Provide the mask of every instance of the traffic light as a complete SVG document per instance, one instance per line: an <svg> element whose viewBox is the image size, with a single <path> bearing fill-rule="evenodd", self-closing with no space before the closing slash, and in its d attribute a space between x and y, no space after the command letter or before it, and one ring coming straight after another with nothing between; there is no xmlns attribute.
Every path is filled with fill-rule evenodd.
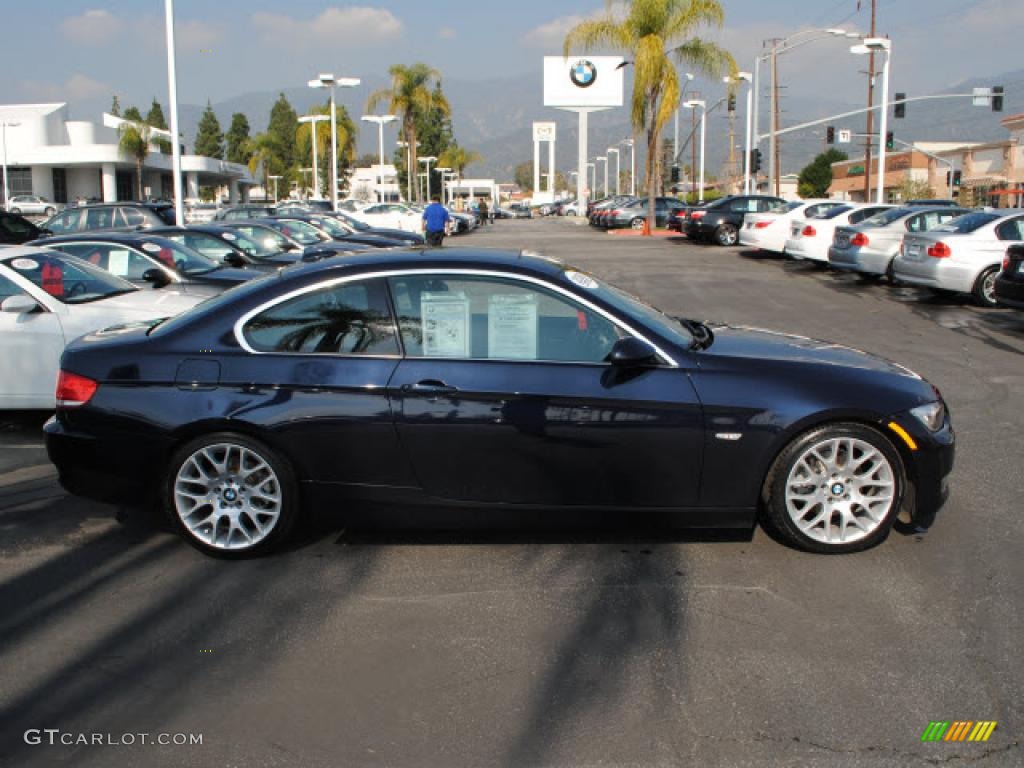
<svg viewBox="0 0 1024 768"><path fill-rule="evenodd" d="M1004 90L1003 86L993 86L991 89L991 108L993 112L999 112L1003 111L1003 96Z"/></svg>
<svg viewBox="0 0 1024 768"><path fill-rule="evenodd" d="M670 174L672 183L678 183L681 177L679 165L672 165Z"/></svg>
<svg viewBox="0 0 1024 768"><path fill-rule="evenodd" d="M756 173L761 169L762 155L761 150L756 148L750 151L750 169L751 173Z"/></svg>
<svg viewBox="0 0 1024 768"><path fill-rule="evenodd" d="M885 144L887 150L891 150L895 148L894 131L889 131L886 133Z"/></svg>
<svg viewBox="0 0 1024 768"><path fill-rule="evenodd" d="M906 106L905 102L906 98L906 93L895 93L895 101L893 114L894 118L899 119L905 118L906 110Z"/></svg>
<svg viewBox="0 0 1024 768"><path fill-rule="evenodd" d="M835 143L835 128L832 126L826 126L826 143L830 145Z"/></svg>
<svg viewBox="0 0 1024 768"><path fill-rule="evenodd" d="M728 112L735 112L737 103L736 96L733 92L728 95L727 108Z"/></svg>
<svg viewBox="0 0 1024 768"><path fill-rule="evenodd" d="M962 173L959 169L953 172L953 186L957 187L961 186L961 181Z"/></svg>

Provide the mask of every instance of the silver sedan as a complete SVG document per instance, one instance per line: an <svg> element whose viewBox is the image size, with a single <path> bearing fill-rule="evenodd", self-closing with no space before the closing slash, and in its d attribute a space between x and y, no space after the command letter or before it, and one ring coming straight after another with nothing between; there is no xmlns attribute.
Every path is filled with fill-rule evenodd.
<svg viewBox="0 0 1024 768"><path fill-rule="evenodd" d="M928 232L905 235L900 254L895 259L893 272L896 280L942 290L971 294L979 305L990 307L996 306L995 283L1005 254L1009 246L1024 242L1024 209L976 211L959 217Z"/></svg>
<svg viewBox="0 0 1024 768"><path fill-rule="evenodd" d="M876 214L855 226L837 227L828 254L830 264L835 267L867 274L892 277L892 266L907 233L925 232L969 212L968 209L952 207L935 207L910 206L886 210Z"/></svg>
<svg viewBox="0 0 1024 768"><path fill-rule="evenodd" d="M46 198L38 195L16 195L9 198L8 210L12 213L20 214L53 216L62 206L47 200Z"/></svg>

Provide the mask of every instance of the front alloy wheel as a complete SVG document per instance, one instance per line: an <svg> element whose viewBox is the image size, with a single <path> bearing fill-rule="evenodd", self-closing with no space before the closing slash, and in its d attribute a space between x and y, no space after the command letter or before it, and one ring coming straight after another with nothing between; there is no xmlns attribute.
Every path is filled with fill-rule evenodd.
<svg viewBox="0 0 1024 768"><path fill-rule="evenodd" d="M244 436L224 433L199 439L183 447L172 460L167 493L169 512L181 531L190 542L207 553L226 556L251 554L269 549L286 536L294 522L295 491L291 471L269 448Z"/></svg>
<svg viewBox="0 0 1024 768"><path fill-rule="evenodd" d="M731 224L722 224L715 230L714 237L717 244L721 246L731 246L736 244L738 240L738 232L736 227Z"/></svg>
<svg viewBox="0 0 1024 768"><path fill-rule="evenodd" d="M642 218L636 218L631 221L631 228L638 231L644 229L644 224L646 220Z"/></svg>
<svg viewBox="0 0 1024 768"><path fill-rule="evenodd" d="M983 272L977 279L974 287L972 293L976 302L981 306L986 307L997 307L998 303L995 292L995 285L998 274L998 268L992 267Z"/></svg>
<svg viewBox="0 0 1024 768"><path fill-rule="evenodd" d="M766 485L768 517L775 529L797 547L822 553L852 552L874 546L887 536L901 506L904 482L903 465L897 452L879 432L859 424L840 424L813 431L795 440L781 454Z"/></svg>

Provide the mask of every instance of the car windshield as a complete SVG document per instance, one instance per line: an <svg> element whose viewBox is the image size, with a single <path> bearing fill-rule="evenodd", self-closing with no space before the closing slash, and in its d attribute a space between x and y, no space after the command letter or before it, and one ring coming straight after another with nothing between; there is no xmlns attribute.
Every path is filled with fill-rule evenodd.
<svg viewBox="0 0 1024 768"><path fill-rule="evenodd" d="M160 238L147 238L140 248L149 255L154 257L166 265L172 267L184 275L200 275L217 269L221 266L211 259L181 243L161 236Z"/></svg>
<svg viewBox="0 0 1024 768"><path fill-rule="evenodd" d="M337 212L335 215L347 224L359 231L367 231L371 229L371 226L366 223L345 214L341 212Z"/></svg>
<svg viewBox="0 0 1024 768"><path fill-rule="evenodd" d="M981 227L1000 218L1002 214L987 212L972 212L956 218L942 225L935 227L933 231L957 233L965 234L974 232Z"/></svg>
<svg viewBox="0 0 1024 768"><path fill-rule="evenodd" d="M314 224L327 232L334 237L340 237L349 234L340 223L329 217L325 216L315 219Z"/></svg>
<svg viewBox="0 0 1024 768"><path fill-rule="evenodd" d="M183 245L216 262L220 262L230 253L234 252L232 247L224 240L218 237L201 232L189 231L188 232L160 234L162 237Z"/></svg>
<svg viewBox="0 0 1024 768"><path fill-rule="evenodd" d="M693 335L675 319L616 286L604 282L588 274L567 267L563 274L573 284L585 289L585 293L593 294L612 306L622 314L656 331L664 337L685 348L690 347L694 340Z"/></svg>
<svg viewBox="0 0 1024 768"><path fill-rule="evenodd" d="M246 253L257 258L264 258L274 256L290 249L291 243L285 236L270 227L250 225L241 225L232 228L232 232L220 235L229 241L234 238L233 242Z"/></svg>
<svg viewBox="0 0 1024 768"><path fill-rule="evenodd" d="M826 220L835 218L846 212L853 210L853 206L845 205L839 205L816 217L817 218Z"/></svg>
<svg viewBox="0 0 1024 768"><path fill-rule="evenodd" d="M82 304L107 298L115 295L133 292L139 290L130 283L91 263L66 254L53 251L41 251L28 256L21 256L4 259L0 262L59 301L66 304Z"/></svg>
<svg viewBox="0 0 1024 768"><path fill-rule="evenodd" d="M882 211L868 218L861 222L861 226L872 227L879 227L884 226L914 213L914 210L907 208L895 208Z"/></svg>
<svg viewBox="0 0 1024 768"><path fill-rule="evenodd" d="M295 220L273 222L271 226L287 236L290 237L302 245L310 245L322 242L330 238L325 235L321 235L320 231L311 225Z"/></svg>

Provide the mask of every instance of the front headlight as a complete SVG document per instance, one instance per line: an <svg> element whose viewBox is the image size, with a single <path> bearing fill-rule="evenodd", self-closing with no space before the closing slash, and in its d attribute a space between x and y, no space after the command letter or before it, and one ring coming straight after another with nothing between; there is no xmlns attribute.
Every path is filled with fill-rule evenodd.
<svg viewBox="0 0 1024 768"><path fill-rule="evenodd" d="M914 415L924 426L932 432L938 431L943 425L945 418L945 409L944 405L940 400L911 409L910 413Z"/></svg>

